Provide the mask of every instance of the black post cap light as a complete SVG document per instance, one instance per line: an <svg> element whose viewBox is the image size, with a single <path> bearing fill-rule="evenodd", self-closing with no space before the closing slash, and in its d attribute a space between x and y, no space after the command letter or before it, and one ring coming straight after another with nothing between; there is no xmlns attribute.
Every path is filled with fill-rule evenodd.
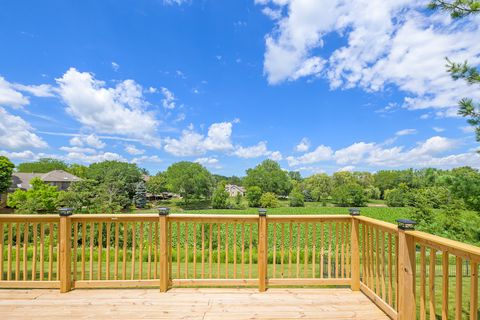
<svg viewBox="0 0 480 320"><path fill-rule="evenodd" d="M159 215L163 216L167 216L169 213L170 209L167 207L162 207L158 208L159 210Z"/></svg>
<svg viewBox="0 0 480 320"><path fill-rule="evenodd" d="M360 209L356 208L350 208L349 211L351 216L360 216Z"/></svg>
<svg viewBox="0 0 480 320"><path fill-rule="evenodd" d="M59 215L62 216L66 217L67 216L71 216L73 214L73 210L75 209L71 208L63 207L65 208L60 208L59 211Z"/></svg>
<svg viewBox="0 0 480 320"><path fill-rule="evenodd" d="M267 214L267 210L263 208L262 208L258 210L259 216L266 216Z"/></svg>
<svg viewBox="0 0 480 320"><path fill-rule="evenodd" d="M397 222L398 228L402 230L415 230L415 226L417 223L416 221L405 219L398 219L396 220Z"/></svg>

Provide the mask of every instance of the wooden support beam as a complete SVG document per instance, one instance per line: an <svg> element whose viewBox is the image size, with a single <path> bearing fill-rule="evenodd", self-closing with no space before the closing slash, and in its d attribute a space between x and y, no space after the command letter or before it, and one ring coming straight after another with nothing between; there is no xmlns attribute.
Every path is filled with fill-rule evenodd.
<svg viewBox="0 0 480 320"><path fill-rule="evenodd" d="M416 318L416 314L415 285L415 269L416 265L415 256L415 246L414 237L408 234L406 231L399 228L398 231L398 243L399 247L398 254L398 320L410 320Z"/></svg>
<svg viewBox="0 0 480 320"><path fill-rule="evenodd" d="M259 287L259 292L266 292L267 264L267 222L266 211L261 210L259 214L258 233L258 265Z"/></svg>
<svg viewBox="0 0 480 320"><path fill-rule="evenodd" d="M352 291L360 291L360 259L359 250L360 252L359 243L359 220L352 216L351 239L351 282L350 286Z"/></svg>

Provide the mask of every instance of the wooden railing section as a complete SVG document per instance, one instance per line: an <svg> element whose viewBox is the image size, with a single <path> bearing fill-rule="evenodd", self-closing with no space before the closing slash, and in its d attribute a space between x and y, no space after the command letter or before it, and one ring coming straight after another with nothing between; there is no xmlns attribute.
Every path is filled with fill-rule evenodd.
<svg viewBox="0 0 480 320"><path fill-rule="evenodd" d="M480 312L478 306L478 265L480 261L480 248L413 230L404 230L392 224L361 216L339 215L205 215L183 214L169 215L164 209L160 215L144 214L61 215L0 215L0 288L59 288L63 293L75 288L159 287L163 293L171 287L190 286L257 286L260 291L276 286L348 286L355 291L360 290L391 318L405 320L464 319L477 320Z"/></svg>

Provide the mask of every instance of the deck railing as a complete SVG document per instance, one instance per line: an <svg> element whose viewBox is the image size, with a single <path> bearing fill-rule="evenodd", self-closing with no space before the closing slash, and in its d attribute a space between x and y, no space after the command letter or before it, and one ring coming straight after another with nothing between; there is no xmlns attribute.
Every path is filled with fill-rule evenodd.
<svg viewBox="0 0 480 320"><path fill-rule="evenodd" d="M190 286L258 286L260 291L276 286L347 286L366 295L392 319L478 319L478 265L480 261L480 248L413 230L405 230L392 224L361 216L339 215L219 215L170 214L164 209L160 215L147 214L57 215L0 215L0 288L59 288L63 293L75 288L94 288L159 287L163 293L171 287Z"/></svg>

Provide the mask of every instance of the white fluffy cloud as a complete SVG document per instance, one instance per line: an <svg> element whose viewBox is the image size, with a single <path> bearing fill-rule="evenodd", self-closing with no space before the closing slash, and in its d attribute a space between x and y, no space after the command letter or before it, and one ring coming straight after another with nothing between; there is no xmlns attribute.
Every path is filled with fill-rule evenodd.
<svg viewBox="0 0 480 320"><path fill-rule="evenodd" d="M202 134L195 132L193 128L183 131L181 137L178 139L170 138L166 138L164 147L166 151L176 156L189 156L202 155L209 151L227 151L233 149L231 138L233 122L224 122L220 123L214 123L209 128L206 137Z"/></svg>
<svg viewBox="0 0 480 320"><path fill-rule="evenodd" d="M48 146L44 140L34 133L34 129L25 120L18 116L12 115L3 108L0 107L0 147L15 150L30 148L47 148Z"/></svg>
<svg viewBox="0 0 480 320"><path fill-rule="evenodd" d="M129 144L125 146L125 150L128 154L135 155L141 155L145 153L145 150L143 149L138 149L136 146Z"/></svg>
<svg viewBox="0 0 480 320"><path fill-rule="evenodd" d="M287 157L288 164L291 166L295 166L309 164L330 160L333 156L333 152L331 148L323 145L319 145L314 151L310 152L298 157L291 156Z"/></svg>
<svg viewBox="0 0 480 320"><path fill-rule="evenodd" d="M271 155L272 152L268 150L267 143L266 141L262 141L257 144L249 147L237 146L233 154L238 157L247 159L260 157L267 156Z"/></svg>
<svg viewBox="0 0 480 320"><path fill-rule="evenodd" d="M0 76L0 106L6 106L15 108L19 108L28 104L29 104L28 98L14 88L13 85Z"/></svg>
<svg viewBox="0 0 480 320"><path fill-rule="evenodd" d="M400 130L396 132L396 135L399 136L412 135L417 133L417 130L415 129L402 129L404 130Z"/></svg>
<svg viewBox="0 0 480 320"><path fill-rule="evenodd" d="M480 98L480 91L472 91L470 87L462 81L453 81L445 70L445 56L457 61L469 60L474 65L480 63L480 21L479 17L466 18L461 21L452 21L447 14L426 12L425 8L428 1L416 0L356 0L352 1L340 0L291 0L273 1L256 1L266 8L283 13L282 17L276 20L274 30L266 36L266 50L264 60L264 71L270 84L274 84L307 76L324 76L329 80L332 88L345 88L360 87L367 91L379 91L392 84L404 92L406 96L403 106L410 109L436 108L446 110L455 108L459 99L465 96ZM326 37L335 34L344 39L346 44L335 50L328 56L321 51ZM441 111L438 116L451 116L455 112Z"/></svg>
<svg viewBox="0 0 480 320"><path fill-rule="evenodd" d="M105 87L105 83L94 78L93 74L86 72L79 72L75 68L71 68L60 78L56 79L59 86L58 91L62 99L67 106L67 112L82 124L95 130L101 133L117 134L127 136L132 136L141 139L145 144L159 146L159 139L155 137L156 129L158 123L153 114L146 110L147 102L143 99L141 86L136 83L132 80L126 80L111 88Z"/></svg>
<svg viewBox="0 0 480 320"><path fill-rule="evenodd" d="M162 104L165 109L173 109L176 107L175 102L176 99L175 98L174 94L168 89L162 86L161 91L164 97L162 100Z"/></svg>
<svg viewBox="0 0 480 320"><path fill-rule="evenodd" d="M194 162L198 163L206 167L216 168L217 169L221 168L221 166L218 159L213 157L203 157L195 160Z"/></svg>
<svg viewBox="0 0 480 320"><path fill-rule="evenodd" d="M305 152L309 150L311 144L308 138L303 138L295 148L295 151L301 152Z"/></svg>
<svg viewBox="0 0 480 320"><path fill-rule="evenodd" d="M94 134L89 134L91 135L79 135L74 137L70 139L70 144L73 146L79 147L88 146L95 148L100 149L104 148L106 145L104 142L99 139L99 137Z"/></svg>
<svg viewBox="0 0 480 320"><path fill-rule="evenodd" d="M163 161L159 156L155 155L150 156L144 155L142 156L133 158L131 161L133 163L160 163Z"/></svg>

